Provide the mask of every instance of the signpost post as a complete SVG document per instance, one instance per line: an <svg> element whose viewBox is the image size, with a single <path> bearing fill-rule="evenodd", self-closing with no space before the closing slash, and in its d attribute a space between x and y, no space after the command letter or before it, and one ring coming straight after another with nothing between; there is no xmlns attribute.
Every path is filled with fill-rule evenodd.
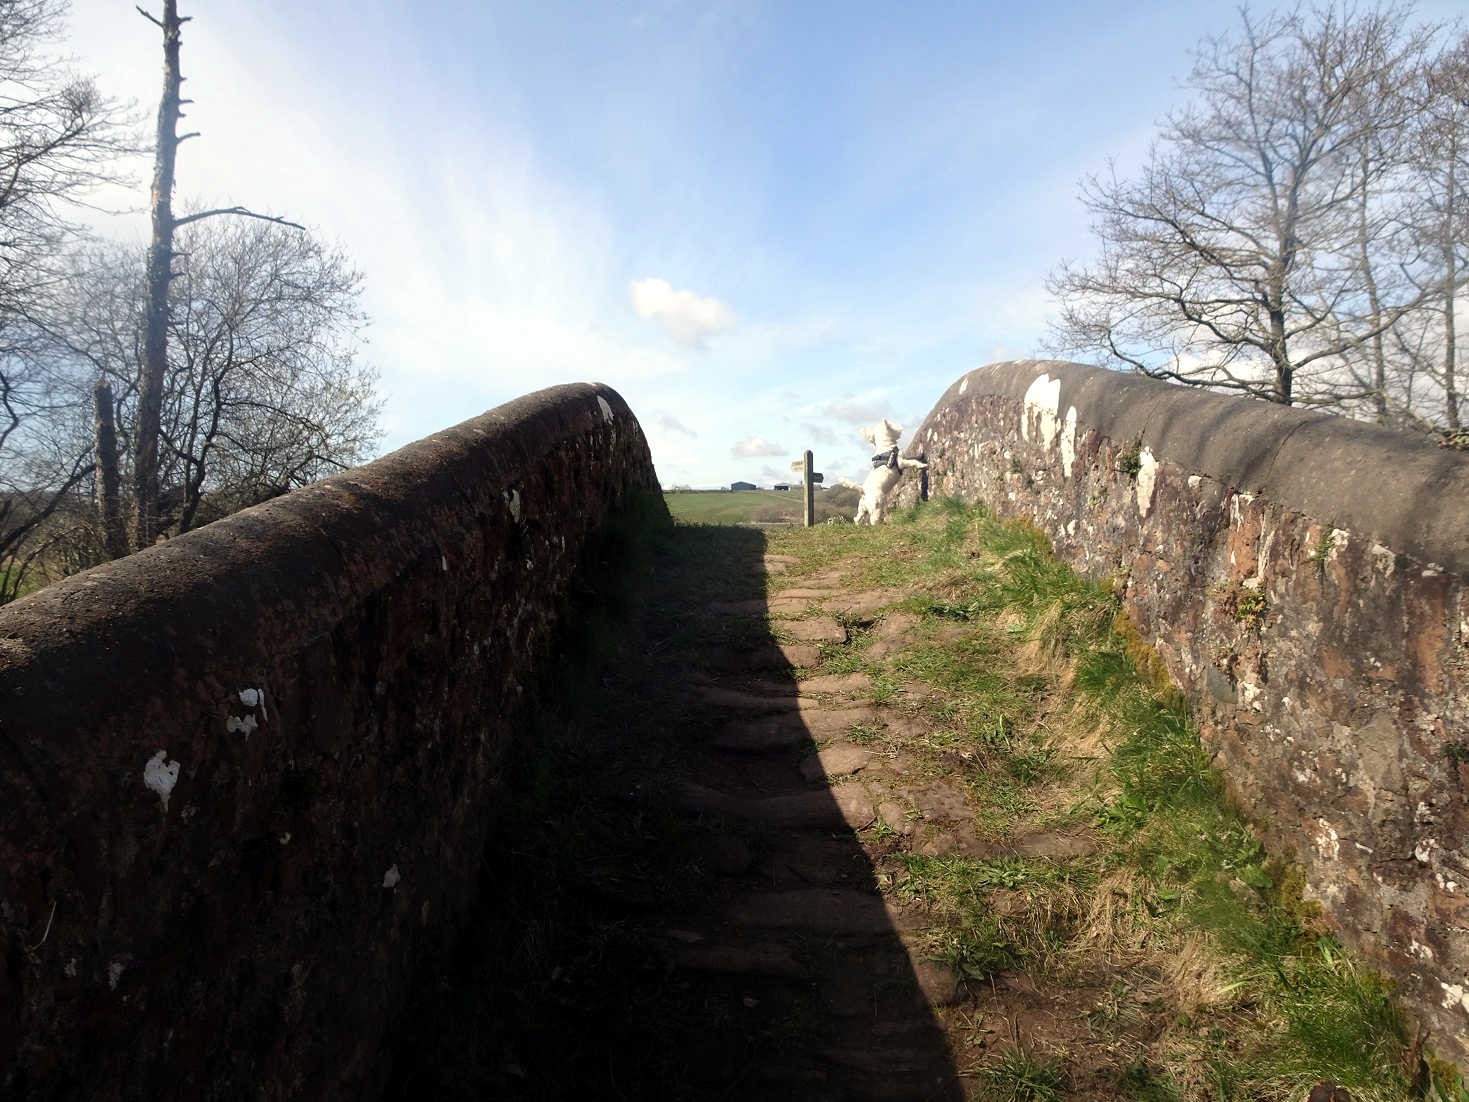
<svg viewBox="0 0 1469 1102"><path fill-rule="evenodd" d="M805 450L803 460L804 523L804 527L810 527L814 525L813 470L813 453L809 450Z"/></svg>

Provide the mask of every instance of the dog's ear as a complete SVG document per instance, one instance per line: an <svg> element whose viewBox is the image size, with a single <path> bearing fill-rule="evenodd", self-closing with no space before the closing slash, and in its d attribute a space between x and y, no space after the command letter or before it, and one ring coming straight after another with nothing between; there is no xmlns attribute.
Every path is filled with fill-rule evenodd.
<svg viewBox="0 0 1469 1102"><path fill-rule="evenodd" d="M888 438L895 444L904 431L902 426L896 424L885 418L882 423Z"/></svg>
<svg viewBox="0 0 1469 1102"><path fill-rule="evenodd" d="M863 428L859 430L861 434L874 448L877 444L875 433L875 428Z"/></svg>

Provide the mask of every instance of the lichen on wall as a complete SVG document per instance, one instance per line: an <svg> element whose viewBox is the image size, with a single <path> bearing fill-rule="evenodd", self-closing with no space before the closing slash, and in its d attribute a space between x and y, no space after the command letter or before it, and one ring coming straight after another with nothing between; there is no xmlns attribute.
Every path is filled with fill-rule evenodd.
<svg viewBox="0 0 1469 1102"><path fill-rule="evenodd" d="M1020 361L971 371L938 402L915 434L927 453L932 492L982 500L999 512L1028 518L1045 530L1060 555L1088 575L1115 578L1130 619L1189 696L1233 790L1274 844L1295 853L1307 872L1306 894L1319 900L1342 935L1395 977L1406 1006L1429 1027L1438 1048L1469 1063L1469 616L1469 458L1375 426L1053 361Z"/></svg>
<svg viewBox="0 0 1469 1102"><path fill-rule="evenodd" d="M371 463L52 586L0 610L0 1096L7 1098L359 1098L380 1090L384 1043L413 977L455 944L497 808L497 772L584 551L629 495L656 493L658 482L637 419L612 389L577 383L522 398Z"/></svg>

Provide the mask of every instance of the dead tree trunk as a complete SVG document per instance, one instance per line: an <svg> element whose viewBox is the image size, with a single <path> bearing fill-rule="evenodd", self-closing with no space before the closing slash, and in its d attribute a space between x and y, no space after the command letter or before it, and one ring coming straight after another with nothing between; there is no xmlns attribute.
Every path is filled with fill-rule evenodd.
<svg viewBox="0 0 1469 1102"><path fill-rule="evenodd" d="M168 291L172 273L174 220L171 207L178 144L177 125L181 111L181 78L179 64L181 18L177 14L177 0L164 0L162 21L142 13L162 29L164 42L164 84L157 120L155 170L152 188L152 232L147 267L148 295L144 353L139 388L139 410L134 446L134 496L133 545L139 549L154 541L159 490L158 455L163 389L167 366Z"/></svg>
<svg viewBox="0 0 1469 1102"><path fill-rule="evenodd" d="M1455 191L1458 144L1455 135L1450 140L1445 206L1446 214L1442 245L1445 265L1444 286L1444 378L1446 419L1449 430L1456 433L1461 429L1456 373L1456 286L1458 277L1453 229L1453 216L1457 199Z"/></svg>
<svg viewBox="0 0 1469 1102"><path fill-rule="evenodd" d="M93 391L95 476L98 514L106 554L109 559L116 559L128 554L127 541L120 509L120 482L114 420L113 394L110 384L104 379L96 384Z"/></svg>

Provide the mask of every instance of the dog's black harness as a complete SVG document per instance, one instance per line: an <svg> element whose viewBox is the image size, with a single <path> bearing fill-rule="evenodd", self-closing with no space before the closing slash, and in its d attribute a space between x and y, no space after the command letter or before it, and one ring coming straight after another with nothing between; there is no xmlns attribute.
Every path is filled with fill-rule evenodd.
<svg viewBox="0 0 1469 1102"><path fill-rule="evenodd" d="M885 467L896 470L899 468L899 447L895 445L889 451L871 456L871 464L873 469Z"/></svg>

